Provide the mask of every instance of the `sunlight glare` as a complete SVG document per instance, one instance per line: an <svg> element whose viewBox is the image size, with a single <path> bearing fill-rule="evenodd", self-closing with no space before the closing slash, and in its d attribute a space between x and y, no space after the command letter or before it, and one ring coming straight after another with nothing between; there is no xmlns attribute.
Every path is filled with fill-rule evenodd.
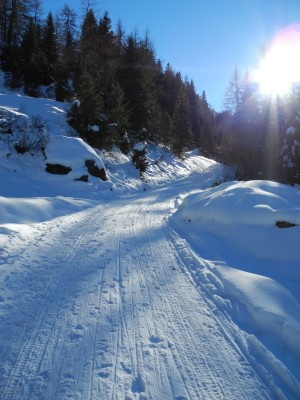
<svg viewBox="0 0 300 400"><path fill-rule="evenodd" d="M300 25L293 25L279 32L273 40L270 47L265 56L261 61L258 68L254 72L254 79L258 84L261 92L264 94L273 96L282 95L288 92L293 84L300 82Z"/></svg>

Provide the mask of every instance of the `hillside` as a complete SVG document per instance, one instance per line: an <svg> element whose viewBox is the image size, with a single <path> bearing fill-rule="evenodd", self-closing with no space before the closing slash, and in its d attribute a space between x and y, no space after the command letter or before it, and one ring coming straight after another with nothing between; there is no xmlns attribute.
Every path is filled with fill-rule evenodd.
<svg viewBox="0 0 300 400"><path fill-rule="evenodd" d="M76 136L66 123L67 104L43 98L31 98L20 92L12 92L0 87L0 122L12 120L23 121L12 133L1 133L0 152L0 356L2 362L0 373L0 391L2 400L119 399L134 400L159 399L298 399L300 391L300 282L299 261L300 191L296 188L268 181L224 182L230 175L220 164L199 155L197 151L187 153L180 161L165 147L148 143L146 147L149 165L142 181L129 156L114 148L108 152L93 149ZM14 145L20 126L32 130L32 117L37 116L48 139L43 152L16 153ZM63 175L46 172L47 164L60 165L71 170ZM94 171L105 171L105 180L91 174L86 160L93 160Z"/></svg>

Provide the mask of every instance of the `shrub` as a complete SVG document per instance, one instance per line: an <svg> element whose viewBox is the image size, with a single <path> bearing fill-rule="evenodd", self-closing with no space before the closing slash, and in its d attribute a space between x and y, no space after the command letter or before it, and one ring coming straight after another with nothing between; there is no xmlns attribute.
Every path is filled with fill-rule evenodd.
<svg viewBox="0 0 300 400"><path fill-rule="evenodd" d="M27 152L31 153L31 154L39 151L43 152L48 142L49 138L46 127L46 122L38 115L36 116L32 116L30 121L25 120L20 124L18 124L16 131L14 131L12 136L9 142L10 147L14 148L18 153L23 154Z"/></svg>

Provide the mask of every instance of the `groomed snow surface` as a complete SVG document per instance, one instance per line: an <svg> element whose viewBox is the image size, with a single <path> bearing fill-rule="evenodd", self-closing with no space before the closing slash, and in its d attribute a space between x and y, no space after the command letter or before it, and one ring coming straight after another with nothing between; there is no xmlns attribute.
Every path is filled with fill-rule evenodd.
<svg viewBox="0 0 300 400"><path fill-rule="evenodd" d="M300 189L266 181L228 182L213 186L225 176L221 166L191 151L184 161L175 158L163 147L147 146L150 166L143 182L127 156L116 149L110 153L96 152L77 138L70 138L65 120L66 105L47 99L34 99L7 91L0 96L0 106L12 112L38 113L48 119L49 145L45 152L54 162L71 164L73 175L55 176L45 172L45 157L41 155L17 155L0 140L0 398L4 400L95 400L118 399L122 400L261 399L300 399L300 394L300 206ZM109 180L103 182L94 177L87 182L74 181L75 174L86 173L84 162L87 157L93 159L99 168L104 166ZM289 223L289 228L278 228L277 222ZM33 103L37 105L36 112L32 111Z"/></svg>

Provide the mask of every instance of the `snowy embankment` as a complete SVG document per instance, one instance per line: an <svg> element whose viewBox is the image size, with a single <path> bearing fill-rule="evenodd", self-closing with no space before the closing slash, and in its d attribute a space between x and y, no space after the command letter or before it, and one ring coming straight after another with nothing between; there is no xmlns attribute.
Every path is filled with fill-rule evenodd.
<svg viewBox="0 0 300 400"><path fill-rule="evenodd" d="M217 187L197 192L185 197L172 217L172 221L177 230L187 239L202 258L207 271L203 271L201 265L190 272L196 282L201 285L205 280L215 280L211 274L219 280L215 294L221 298L230 300L231 313L238 324L257 337L284 362L290 358L290 351L296 356L293 363L299 377L300 337L300 251L299 243L300 231L300 193L298 189L268 181L227 182ZM278 226L285 226L283 230Z"/></svg>
<svg viewBox="0 0 300 400"><path fill-rule="evenodd" d="M16 119L17 123L12 128L17 131L20 120L25 124L30 125L30 119L38 116L41 122L45 124L45 129L49 139L46 144L44 154L17 154L12 145L14 139L13 135L2 132L0 127L0 157L1 195L9 197L21 197L25 196L46 197L62 196L95 199L109 199L117 197L121 194L126 194L146 189L174 180L183 178L195 173L204 172L208 163L213 166L215 162L199 156L197 151L185 154L185 160L180 160L171 153L166 147L148 144L146 148L149 165L143 181L140 180L139 172L132 163L131 154L125 155L116 147L111 152L95 150L78 138L74 137L75 133L66 122L66 115L69 104L43 98L32 98L21 93L9 91L2 86L0 81L0 122ZM89 173L85 164L86 160L94 160L97 167L105 169L107 181L103 182ZM71 170L64 175L51 175L46 170L47 164L60 165ZM85 177L89 182L81 181ZM0 72L0 80L2 76Z"/></svg>

